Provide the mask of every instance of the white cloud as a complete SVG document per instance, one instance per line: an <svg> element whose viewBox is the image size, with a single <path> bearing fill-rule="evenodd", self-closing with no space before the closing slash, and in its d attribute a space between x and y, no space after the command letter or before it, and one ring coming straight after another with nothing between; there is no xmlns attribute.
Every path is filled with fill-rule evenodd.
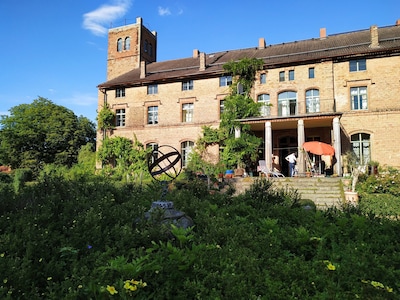
<svg viewBox="0 0 400 300"><path fill-rule="evenodd" d="M171 12L169 8L168 7L164 8L160 6L158 8L158 12L160 16L172 15L171 14Z"/></svg>
<svg viewBox="0 0 400 300"><path fill-rule="evenodd" d="M89 30L95 35L102 36L107 34L107 26L109 26L111 22L116 20L120 18L126 14L131 5L132 0L115 0L110 4L105 4L94 10L83 15L83 28Z"/></svg>

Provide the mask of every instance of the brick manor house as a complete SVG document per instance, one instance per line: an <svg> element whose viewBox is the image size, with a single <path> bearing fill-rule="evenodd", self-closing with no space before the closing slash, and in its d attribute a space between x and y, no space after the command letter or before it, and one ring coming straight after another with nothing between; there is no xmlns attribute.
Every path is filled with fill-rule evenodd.
<svg viewBox="0 0 400 300"><path fill-rule="evenodd" d="M333 173L343 175L342 154L352 149L364 161L377 161L381 165L400 167L400 144L398 140L400 129L400 19L392 26L381 27L373 26L367 29L331 35L327 35L325 27L319 30L319 37L273 45L267 45L264 38L260 38L257 47L237 50L229 50L207 54L195 49L190 57L173 60L157 62L157 34L145 28L140 17L133 24L110 29L108 35L107 81L99 85L98 112L106 103L115 114L115 128L109 135L133 139L134 135L147 147L170 145L181 151L183 167L187 162L188 155L202 131L204 125L218 127L221 113L232 79L231 74L224 74L223 65L228 62L248 58L258 58L264 61L264 68L257 73L251 96L254 100L265 104L261 110L261 116L241 120L242 123L250 124L252 131L264 141L259 151L259 160L263 159L271 166L273 158L282 172L287 174L287 164L283 158L290 153L297 151L301 157L303 142L316 140L331 144L335 149ZM103 133L99 130L97 138L99 148L103 139ZM211 150L218 158L218 147ZM299 164L300 171L304 170L304 164Z"/></svg>

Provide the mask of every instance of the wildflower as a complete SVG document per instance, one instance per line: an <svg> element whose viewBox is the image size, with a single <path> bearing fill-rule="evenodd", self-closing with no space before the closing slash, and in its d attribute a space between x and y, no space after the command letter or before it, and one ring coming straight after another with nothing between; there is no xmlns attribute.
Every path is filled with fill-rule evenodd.
<svg viewBox="0 0 400 300"><path fill-rule="evenodd" d="M89 249L92 249L92 245L87 245L88 250Z"/></svg>
<svg viewBox="0 0 400 300"><path fill-rule="evenodd" d="M0 257L4 257L5 255L4 251L3 253L0 254Z"/></svg>
<svg viewBox="0 0 400 300"><path fill-rule="evenodd" d="M107 285L106 289L107 289L108 292L112 295L117 294L118 292L115 288L114 286Z"/></svg>
<svg viewBox="0 0 400 300"><path fill-rule="evenodd" d="M50 276L48 277L47 278L48 281L52 280L52 277Z"/></svg>
<svg viewBox="0 0 400 300"><path fill-rule="evenodd" d="M327 265L327 269L329 270L333 270L331 271L336 270L336 267L331 263L330 263Z"/></svg>

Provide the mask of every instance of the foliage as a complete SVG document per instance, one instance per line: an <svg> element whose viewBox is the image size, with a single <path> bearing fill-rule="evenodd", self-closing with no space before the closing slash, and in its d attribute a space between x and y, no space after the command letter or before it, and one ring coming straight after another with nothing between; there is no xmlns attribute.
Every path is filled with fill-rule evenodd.
<svg viewBox="0 0 400 300"><path fill-rule="evenodd" d="M400 223L389 219L363 215L360 210L353 208L347 210L329 209L325 211L306 210L301 206L293 205L298 196L292 191L275 191L268 180L259 180L245 195L233 196L218 193L210 195L205 187L200 188L201 181L197 181L199 193L185 185L170 189L167 198L174 201L175 209L182 211L193 219L195 226L187 229L151 222L144 217L154 199L159 199L160 186L156 183L144 186L118 182L99 176L76 180L65 178L62 173L54 170L40 176L37 185L25 185L17 195L12 188L12 183L0 185L0 299L247 299L398 299L400 291L398 279L400 274L398 251L400 244L398 237Z"/></svg>
<svg viewBox="0 0 400 300"><path fill-rule="evenodd" d="M133 143L130 139L122 137L105 138L99 150L98 148L97 155L103 165L110 165L114 167L113 170L106 168L103 170L103 174L109 172L125 176L134 176L135 174L141 177L147 173L147 160L150 149L145 149L143 143L142 145L134 135Z"/></svg>
<svg viewBox="0 0 400 300"><path fill-rule="evenodd" d="M115 128L114 122L115 120L115 116L114 112L110 109L108 105L105 105L98 113L97 119L98 123L98 128L101 130L110 130Z"/></svg>
<svg viewBox="0 0 400 300"><path fill-rule="evenodd" d="M33 170L37 173L45 164L52 163L60 165L72 166L77 160L78 152L81 146L89 142L94 143L96 134L94 124L85 117L78 117L70 110L62 106L57 105L44 98L40 97L29 104L23 104L10 108L10 116L2 116L0 123L0 160L5 164L10 165L12 169L25 168L29 168Z"/></svg>
<svg viewBox="0 0 400 300"><path fill-rule="evenodd" d="M248 163L257 159L257 150L262 141L261 139L256 137L250 130L248 125L241 124L240 119L257 116L259 115L260 104L255 102L252 98L249 97L251 89L254 83L256 72L262 68L263 64L263 60L245 58L236 62L232 61L224 65L224 70L228 73L233 75L233 83L231 87L230 95L224 99L224 110L221 116L220 128L216 129L207 126L203 127L203 137L199 138L196 145L201 151L211 145L218 144L223 150L220 158L221 162L229 168ZM243 93L239 94L237 88L238 84L243 85ZM237 128L241 132L240 137L235 137L234 133Z"/></svg>

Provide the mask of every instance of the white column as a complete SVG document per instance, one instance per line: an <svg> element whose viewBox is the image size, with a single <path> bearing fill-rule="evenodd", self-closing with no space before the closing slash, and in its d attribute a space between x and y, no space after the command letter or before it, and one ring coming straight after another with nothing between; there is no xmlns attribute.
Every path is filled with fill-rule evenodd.
<svg viewBox="0 0 400 300"><path fill-rule="evenodd" d="M298 138L298 157L297 161L298 171L300 173L304 173L305 171L305 162L304 158L303 145L305 141L305 137L304 122L303 120L298 120L297 130Z"/></svg>
<svg viewBox="0 0 400 300"><path fill-rule="evenodd" d="M333 141L334 145L336 162L335 167L335 172L338 176L342 176L342 170L341 151L341 136L340 121L338 117L333 118Z"/></svg>
<svg viewBox="0 0 400 300"><path fill-rule="evenodd" d="M271 122L265 122L265 159L267 167L271 170L272 168L272 131Z"/></svg>

